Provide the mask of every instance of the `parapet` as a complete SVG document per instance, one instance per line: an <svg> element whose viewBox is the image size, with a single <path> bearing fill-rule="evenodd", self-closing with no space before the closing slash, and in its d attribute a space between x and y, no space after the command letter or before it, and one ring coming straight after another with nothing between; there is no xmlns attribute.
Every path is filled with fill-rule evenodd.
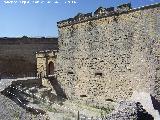
<svg viewBox="0 0 160 120"><path fill-rule="evenodd" d="M69 19L58 22L57 21L57 26L60 27L67 26L68 25L77 23L86 21L90 19L91 17L92 19L92 13L82 14L83 13L79 13L73 18L69 18Z"/></svg>
<svg viewBox="0 0 160 120"><path fill-rule="evenodd" d="M117 10L114 10L114 7L107 8L99 7L93 14L92 16L92 12L90 13L85 14L79 13L73 18L69 18L69 19L58 22L57 21L57 25L60 29L60 27L63 27L74 24L87 21L94 19L100 18L102 17L106 17L114 14L118 12L119 11L124 11L122 10L126 11L130 9L127 8L131 8L131 4L127 3L129 4L124 4L117 7Z"/></svg>
<svg viewBox="0 0 160 120"><path fill-rule="evenodd" d="M146 9L159 6L160 4L160 3L155 4L147 6L144 6L136 9L132 9L131 3L126 3L128 4L124 4L117 6L116 10L114 7L106 8L100 7L93 13L94 14L90 13L85 14L79 13L73 18L69 18L69 19L58 22L57 23L58 28L59 28L72 25L75 24L83 22L97 19L105 17L107 17L120 14L126 13L130 11L134 11L144 9Z"/></svg>

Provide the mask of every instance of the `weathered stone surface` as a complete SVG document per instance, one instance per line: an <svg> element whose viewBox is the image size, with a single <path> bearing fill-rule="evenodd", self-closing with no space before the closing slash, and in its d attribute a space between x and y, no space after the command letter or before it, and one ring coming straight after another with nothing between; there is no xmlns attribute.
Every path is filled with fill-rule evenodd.
<svg viewBox="0 0 160 120"><path fill-rule="evenodd" d="M130 98L134 90L135 91L144 91L153 94L156 98L160 100L159 77L160 40L160 4L155 4L157 5L153 5L141 8L131 10L120 13L113 14L109 16L101 17L94 19L90 19L90 20L72 24L67 24L67 26L61 26L61 23L58 23L59 31L59 51L57 56L56 65L56 72L57 78L65 91L68 97L69 98L73 98L85 100L90 100L103 103L108 99L115 101L124 100Z"/></svg>

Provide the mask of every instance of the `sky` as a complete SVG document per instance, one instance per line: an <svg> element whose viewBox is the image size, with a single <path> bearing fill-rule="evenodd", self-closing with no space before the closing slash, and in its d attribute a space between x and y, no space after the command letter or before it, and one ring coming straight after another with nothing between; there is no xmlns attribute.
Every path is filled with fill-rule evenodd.
<svg viewBox="0 0 160 120"><path fill-rule="evenodd" d="M160 0L69 0L71 1L65 0L0 0L0 37L20 37L24 36L33 37L58 37L58 33L57 22L63 20L73 17L77 15L77 13L85 13L94 12L97 8L101 6L106 8L111 6L115 7L122 4L131 2L133 8L135 8L147 5L158 3L160 3Z"/></svg>

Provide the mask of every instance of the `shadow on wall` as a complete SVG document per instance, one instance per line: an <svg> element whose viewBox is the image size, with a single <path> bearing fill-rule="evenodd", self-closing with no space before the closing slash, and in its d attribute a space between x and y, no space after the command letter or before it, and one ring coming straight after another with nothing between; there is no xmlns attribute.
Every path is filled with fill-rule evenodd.
<svg viewBox="0 0 160 120"><path fill-rule="evenodd" d="M159 103L157 99L154 99L156 98L151 95L151 99L153 104L153 106L156 111L157 109L160 115L160 101Z"/></svg>
<svg viewBox="0 0 160 120"><path fill-rule="evenodd" d="M11 55L13 56L7 57L3 56L5 57L0 56L0 69L1 77L4 78L12 78L27 77L35 76L36 74L36 64L35 62L31 62L24 57L17 56Z"/></svg>
<svg viewBox="0 0 160 120"><path fill-rule="evenodd" d="M49 80L55 91L58 97L58 98L65 99L67 98L65 93L61 87L61 86L58 82L58 80L54 77L49 77Z"/></svg>

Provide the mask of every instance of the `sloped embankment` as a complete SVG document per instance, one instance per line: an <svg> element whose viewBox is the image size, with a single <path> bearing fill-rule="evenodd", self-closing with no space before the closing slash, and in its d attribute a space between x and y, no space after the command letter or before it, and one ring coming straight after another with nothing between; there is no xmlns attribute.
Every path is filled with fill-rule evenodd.
<svg viewBox="0 0 160 120"><path fill-rule="evenodd" d="M5 116L10 116L10 118L5 120L12 120L16 119L14 118L15 116L17 120L26 120L30 119L39 120L61 120L71 118L71 120L73 120L76 118L75 114L70 111L67 110L62 107L61 109L64 99L63 100L54 93L53 93L51 88L47 88L41 85L40 80L32 79L28 80L24 79L26 80L16 80L10 81L10 82L5 84L1 93L4 97L10 101L11 106L13 106L12 103L17 107L13 107L15 111L9 111L8 110L8 108L12 109L12 107L8 107L8 105L5 105L4 109L7 109L8 112L3 113L1 114ZM0 106L4 106L2 105L0 105ZM27 115L25 114L26 112L27 114ZM25 118L26 116L27 118L27 119ZM1 120L1 115L0 118ZM13 112L13 116L12 114Z"/></svg>
<svg viewBox="0 0 160 120"><path fill-rule="evenodd" d="M10 80L6 80L2 79L0 84L1 88L0 99L0 111L1 109L0 115L0 119L4 120L28 120L33 119L42 120L46 120L48 119L47 116L43 110L37 108L29 107L27 106L30 101L26 99L27 97L31 98L34 97L29 94L30 93L25 93L24 89L26 89L30 86L40 85L38 79L24 79L20 80L18 79ZM24 88L24 83L27 86L25 87ZM30 82L31 81L33 82Z"/></svg>
<svg viewBox="0 0 160 120"><path fill-rule="evenodd" d="M0 95L0 119L3 120L33 120L31 119L38 120L47 120L47 116L38 114L36 115L30 113L18 105L13 101L5 96L1 94Z"/></svg>

